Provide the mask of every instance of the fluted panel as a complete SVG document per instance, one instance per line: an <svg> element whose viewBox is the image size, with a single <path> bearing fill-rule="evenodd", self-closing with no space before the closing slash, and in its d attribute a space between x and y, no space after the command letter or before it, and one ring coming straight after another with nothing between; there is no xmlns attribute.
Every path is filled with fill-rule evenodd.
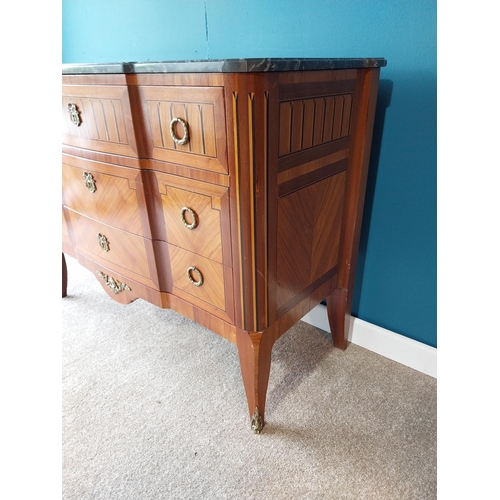
<svg viewBox="0 0 500 500"><path fill-rule="evenodd" d="M80 86L63 86L62 107L62 122L63 144L99 151L133 156L137 155L136 143L132 124L130 118L130 106L127 89L120 86ZM70 113L67 105L75 105L80 122L76 124L72 122Z"/></svg>
<svg viewBox="0 0 500 500"><path fill-rule="evenodd" d="M286 101L280 103L280 124L279 153L280 157L346 137L350 135L350 129L352 105L352 94L347 94Z"/></svg>
<svg viewBox="0 0 500 500"><path fill-rule="evenodd" d="M146 143L147 155L154 159L222 173L227 173L227 167L224 102L222 88L198 87L180 87L140 86L139 91L139 97L142 103L147 125ZM187 128L187 138L183 125L178 121L173 124L173 134L179 140L186 138L186 142L182 145L173 140L171 129L171 124L174 119L182 120Z"/></svg>

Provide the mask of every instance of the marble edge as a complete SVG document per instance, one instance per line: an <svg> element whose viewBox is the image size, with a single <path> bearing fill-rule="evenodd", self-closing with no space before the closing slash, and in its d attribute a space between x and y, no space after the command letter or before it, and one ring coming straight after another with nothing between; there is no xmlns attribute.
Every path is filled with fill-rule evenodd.
<svg viewBox="0 0 500 500"><path fill-rule="evenodd" d="M211 72L217 73L236 72L263 72L286 71L344 69L385 67L388 62L383 58L311 58L307 59L303 58L266 58L262 59L237 59L203 60L143 62L67 64L62 64L62 74L109 74L118 73L122 74L153 73L185 73L190 72L195 73L200 72L204 73Z"/></svg>

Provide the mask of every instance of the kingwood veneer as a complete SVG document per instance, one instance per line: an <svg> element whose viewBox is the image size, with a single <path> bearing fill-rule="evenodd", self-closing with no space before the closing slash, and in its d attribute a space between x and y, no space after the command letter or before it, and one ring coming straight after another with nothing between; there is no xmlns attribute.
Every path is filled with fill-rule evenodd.
<svg viewBox="0 0 500 500"><path fill-rule="evenodd" d="M273 342L325 297L335 347L346 349L346 323L350 313L380 67L386 64L384 59L279 60L275 59L100 65L63 66L63 250L95 273L107 294L124 304L140 298L164 308L171 308L237 344L253 431L262 431ZM66 293L66 272L63 253L63 297Z"/></svg>

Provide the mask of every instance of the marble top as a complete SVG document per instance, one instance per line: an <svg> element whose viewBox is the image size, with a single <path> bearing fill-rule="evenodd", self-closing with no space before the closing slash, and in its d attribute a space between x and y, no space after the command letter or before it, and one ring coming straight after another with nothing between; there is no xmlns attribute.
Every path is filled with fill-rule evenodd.
<svg viewBox="0 0 500 500"><path fill-rule="evenodd" d="M149 62L135 62L84 64L62 64L62 74L101 74L124 73L192 73L200 72L204 73L247 72L300 71L357 68L370 68L386 66L387 62L384 58L264 58L260 59L230 59L208 60L167 61Z"/></svg>

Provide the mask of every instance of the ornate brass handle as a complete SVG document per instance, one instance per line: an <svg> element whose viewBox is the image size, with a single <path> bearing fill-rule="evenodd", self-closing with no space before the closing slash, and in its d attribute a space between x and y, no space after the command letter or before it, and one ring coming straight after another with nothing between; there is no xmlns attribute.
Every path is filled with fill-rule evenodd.
<svg viewBox="0 0 500 500"><path fill-rule="evenodd" d="M187 276L190 282L195 286L202 286L203 282L203 276L201 272L194 266L192 266L187 269ZM194 280L190 272L194 272L198 273L199 277L198 281Z"/></svg>
<svg viewBox="0 0 500 500"><path fill-rule="evenodd" d="M70 116L70 118L72 122L75 126L80 126L81 122L80 114L75 103L68 103L67 108L67 110Z"/></svg>
<svg viewBox="0 0 500 500"><path fill-rule="evenodd" d="M109 242L106 237L106 236L99 233L97 236L99 244L103 251L107 252L110 250L109 246Z"/></svg>
<svg viewBox="0 0 500 500"><path fill-rule="evenodd" d="M170 134L174 142L179 145L183 145L187 143L189 140L189 135L188 126L187 122L180 118L173 118L170 124ZM183 127L184 131L184 135L183 137L179 139L176 134L175 131L175 125L176 123L180 123Z"/></svg>
<svg viewBox="0 0 500 500"><path fill-rule="evenodd" d="M196 228L198 224L198 220L196 215L194 211L191 208L187 207L183 207L180 213L180 217L182 222L186 228L192 230ZM190 216L191 214L192 223L190 224L186 221L185 216L185 212L189 212Z"/></svg>
<svg viewBox="0 0 500 500"><path fill-rule="evenodd" d="M132 291L131 290L131 289L128 285L121 282L105 274L100 271L96 271L96 272L103 280L106 284L113 292L113 293L117 294L124 290Z"/></svg>
<svg viewBox="0 0 500 500"><path fill-rule="evenodd" d="M92 194L96 191L96 187L95 180L92 175L91 173L83 172L83 177L85 185Z"/></svg>

